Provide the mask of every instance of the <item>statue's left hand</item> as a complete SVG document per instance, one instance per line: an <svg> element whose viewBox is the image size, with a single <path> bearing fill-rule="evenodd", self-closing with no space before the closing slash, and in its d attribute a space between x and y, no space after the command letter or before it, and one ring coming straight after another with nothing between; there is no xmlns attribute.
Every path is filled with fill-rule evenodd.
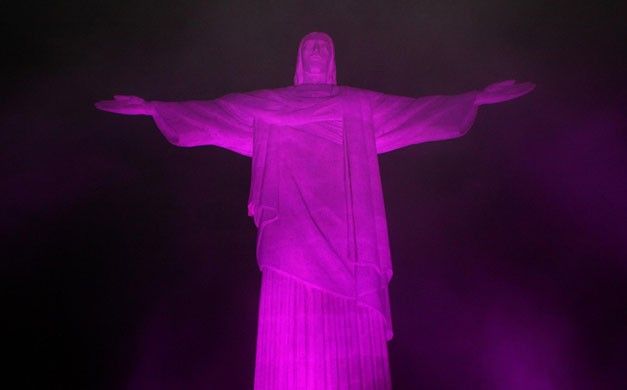
<svg viewBox="0 0 627 390"><path fill-rule="evenodd" d="M137 96L115 95L113 100L106 100L95 102L95 107L101 110L120 114L131 115L154 115L154 108L152 104Z"/></svg>
<svg viewBox="0 0 627 390"><path fill-rule="evenodd" d="M517 98L530 92L535 88L535 84L529 82L521 83L516 83L514 79L492 84L488 86L477 95L475 103L478 105L499 103Z"/></svg>

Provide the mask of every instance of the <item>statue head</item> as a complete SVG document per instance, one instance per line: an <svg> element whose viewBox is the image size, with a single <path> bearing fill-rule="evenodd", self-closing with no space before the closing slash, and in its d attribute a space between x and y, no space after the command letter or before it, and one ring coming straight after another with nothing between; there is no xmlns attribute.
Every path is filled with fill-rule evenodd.
<svg viewBox="0 0 627 390"><path fill-rule="evenodd" d="M303 37L300 42L298 53L296 69L294 80L294 85L309 84L336 84L336 73L333 42L331 38L328 34L320 32L311 32Z"/></svg>

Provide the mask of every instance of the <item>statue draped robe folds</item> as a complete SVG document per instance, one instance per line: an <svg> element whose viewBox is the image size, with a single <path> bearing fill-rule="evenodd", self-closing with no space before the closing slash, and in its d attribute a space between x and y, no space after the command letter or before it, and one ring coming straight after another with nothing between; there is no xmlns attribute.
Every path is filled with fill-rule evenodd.
<svg viewBox="0 0 627 390"><path fill-rule="evenodd" d="M216 145L252 158L252 179L248 211L258 228L257 259L261 271L312 291L325 299L335 299L355 304L360 313L381 326L383 340L375 341L383 344L393 336L387 288L392 274L384 206L377 155L413 144L459 137L469 130L476 114L475 92L454 96L436 96L420 98L407 98L336 85L304 85L228 95L213 101L154 102L154 120L169 142L179 146ZM263 298L307 306L307 301L290 300L289 291L278 294L261 293ZM261 304L259 339L263 338L262 324L272 324L263 318L272 315ZM389 388L389 378L372 380L373 386L363 388ZM307 381L312 386L292 388L315 388L315 372L310 369ZM338 383L331 385L328 372L324 380L328 388L342 388ZM262 347L258 339L257 371L261 363ZM256 388L262 388L261 379L256 378ZM307 308L296 308L311 313L317 313ZM266 387L289 388L267 384Z"/></svg>

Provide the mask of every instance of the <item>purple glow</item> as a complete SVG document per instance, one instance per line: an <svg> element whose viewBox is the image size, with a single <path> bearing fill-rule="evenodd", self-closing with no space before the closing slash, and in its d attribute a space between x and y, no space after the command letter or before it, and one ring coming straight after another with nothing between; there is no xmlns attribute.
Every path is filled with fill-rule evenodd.
<svg viewBox="0 0 627 390"><path fill-rule="evenodd" d="M386 341L393 337L387 288L392 273L385 214L377 155L418 143L455 138L465 134L472 125L479 105L511 100L529 92L534 86L529 83L517 84L511 81L494 84L483 90L452 96L409 98L336 85L334 50L331 38L324 33L311 33L304 37L299 47L293 87L232 94L211 101L149 102L134 96L116 96L115 100L96 103L98 108L118 113L151 115L166 138L177 146L216 145L252 158L252 177L248 211L258 228L257 257L263 276L259 317L255 382L255 389L391 389Z"/></svg>

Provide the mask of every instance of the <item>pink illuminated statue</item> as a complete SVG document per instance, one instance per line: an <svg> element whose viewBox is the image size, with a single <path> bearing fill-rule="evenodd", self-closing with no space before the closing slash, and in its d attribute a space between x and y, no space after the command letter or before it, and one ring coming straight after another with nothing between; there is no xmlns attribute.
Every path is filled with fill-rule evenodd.
<svg viewBox="0 0 627 390"><path fill-rule="evenodd" d="M333 42L327 34L314 32L305 36L300 43L293 87L232 94L210 101L148 102L134 96L121 96L95 104L99 109L116 113L150 115L166 138L177 146L217 145L252 158L252 179L248 209L258 228L257 258L263 275L258 326L255 385L256 390L307 389L391 389L386 341L393 337L387 288L392 272L377 155L414 144L458 137L469 131L479 105L506 101L524 95L533 89L533 84L508 81L491 85L485 89L455 96L401 97L337 85Z"/></svg>

